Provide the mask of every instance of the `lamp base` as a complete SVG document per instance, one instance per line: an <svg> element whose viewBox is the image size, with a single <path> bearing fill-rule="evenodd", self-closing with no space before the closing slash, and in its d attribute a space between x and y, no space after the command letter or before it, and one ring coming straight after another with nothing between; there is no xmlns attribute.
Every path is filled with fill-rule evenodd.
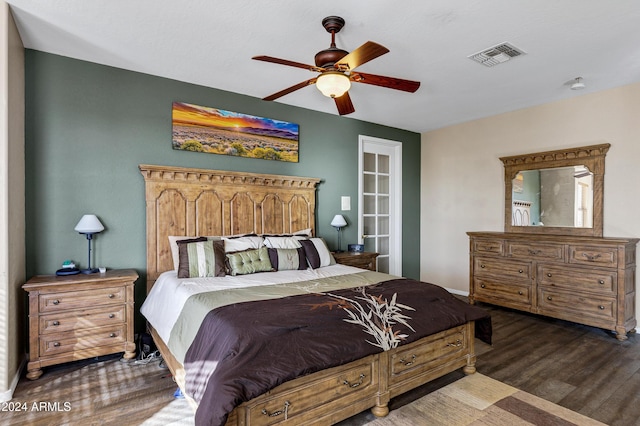
<svg viewBox="0 0 640 426"><path fill-rule="evenodd" d="M95 268L93 269L82 269L80 272L84 274L89 274L98 273L99 271L99 269Z"/></svg>
<svg viewBox="0 0 640 426"><path fill-rule="evenodd" d="M345 251L341 250L334 250L334 253L342 253Z"/></svg>

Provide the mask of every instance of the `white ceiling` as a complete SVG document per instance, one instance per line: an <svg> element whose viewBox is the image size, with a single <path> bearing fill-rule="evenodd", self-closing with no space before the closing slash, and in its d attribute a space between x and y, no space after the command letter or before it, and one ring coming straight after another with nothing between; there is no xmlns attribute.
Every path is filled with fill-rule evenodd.
<svg viewBox="0 0 640 426"><path fill-rule="evenodd" d="M422 132L495 114L629 84L640 81L640 1L634 0L409 0L392 2L383 0L327 0L316 2L297 0L172 1L166 0L8 0L25 47L33 49L262 98L314 76L310 71L250 59L254 55L267 55L312 65L315 53L330 46L330 36L321 25L322 18L335 14L346 19L346 25L336 37L337 46L350 52L370 39L388 48L390 52L358 68L362 72L421 81L421 87L413 94L362 84L353 84L350 92L356 111L349 117L417 132ZM283 103L338 115L333 101L310 86L276 100ZM506 41L528 53L497 66L486 67L471 60L467 56ZM577 91L568 89L571 81L580 75L587 88Z"/></svg>

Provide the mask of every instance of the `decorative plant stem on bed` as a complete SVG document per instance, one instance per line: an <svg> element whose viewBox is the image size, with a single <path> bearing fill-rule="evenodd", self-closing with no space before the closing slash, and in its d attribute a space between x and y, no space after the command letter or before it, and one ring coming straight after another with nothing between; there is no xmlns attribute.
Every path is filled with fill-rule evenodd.
<svg viewBox="0 0 640 426"><path fill-rule="evenodd" d="M407 334L403 334L398 330L394 331L393 326L397 324L404 325L413 331L416 331L406 322L412 318L401 313L402 309L415 311L415 309L403 304L397 302L397 293L394 293L390 301L379 296L367 295L364 289L361 290L364 297L355 297L365 302L365 307L355 300L335 295L330 296L347 301L350 304L342 306L350 318L343 321L355 324L359 324L363 326L365 332L371 335L376 339L375 343L367 340L367 342L386 351L387 350L397 347L402 340L406 339Z"/></svg>

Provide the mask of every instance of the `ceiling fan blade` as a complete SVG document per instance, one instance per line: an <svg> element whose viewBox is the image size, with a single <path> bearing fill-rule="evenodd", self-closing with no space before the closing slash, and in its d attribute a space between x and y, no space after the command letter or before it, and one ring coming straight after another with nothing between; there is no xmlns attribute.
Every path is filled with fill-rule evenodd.
<svg viewBox="0 0 640 426"><path fill-rule="evenodd" d="M368 74L358 72L350 74L350 79L355 82L368 84L414 93L420 86L420 82L391 77Z"/></svg>
<svg viewBox="0 0 640 426"><path fill-rule="evenodd" d="M340 115L346 115L355 112L355 110L348 92L345 92L343 95L337 98L334 98L338 111Z"/></svg>
<svg viewBox="0 0 640 426"><path fill-rule="evenodd" d="M317 78L313 78L302 82L273 94L262 99L267 101L271 101L300 89L310 85L315 84Z"/></svg>
<svg viewBox="0 0 640 426"><path fill-rule="evenodd" d="M284 65L300 68L315 72L321 72L325 69L312 65L310 65L288 60L267 56L261 55L263 56L255 56L251 59L257 60L279 64Z"/></svg>
<svg viewBox="0 0 640 426"><path fill-rule="evenodd" d="M341 69L352 70L361 65L389 52L388 49L374 42L369 41L364 44L345 56L334 64L335 68Z"/></svg>

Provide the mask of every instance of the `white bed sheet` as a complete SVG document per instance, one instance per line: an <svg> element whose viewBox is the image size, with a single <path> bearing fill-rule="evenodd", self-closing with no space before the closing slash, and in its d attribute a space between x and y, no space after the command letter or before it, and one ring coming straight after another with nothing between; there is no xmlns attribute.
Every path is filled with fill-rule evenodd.
<svg viewBox="0 0 640 426"><path fill-rule="evenodd" d="M306 281L316 279L362 272L362 269L344 265L337 264L315 269L267 272L236 276L227 275L222 277L178 279L176 271L166 271L159 276L142 306L140 311L154 328L163 341L168 342L171 331L185 303L190 296L204 292L244 287L255 287L267 285Z"/></svg>

